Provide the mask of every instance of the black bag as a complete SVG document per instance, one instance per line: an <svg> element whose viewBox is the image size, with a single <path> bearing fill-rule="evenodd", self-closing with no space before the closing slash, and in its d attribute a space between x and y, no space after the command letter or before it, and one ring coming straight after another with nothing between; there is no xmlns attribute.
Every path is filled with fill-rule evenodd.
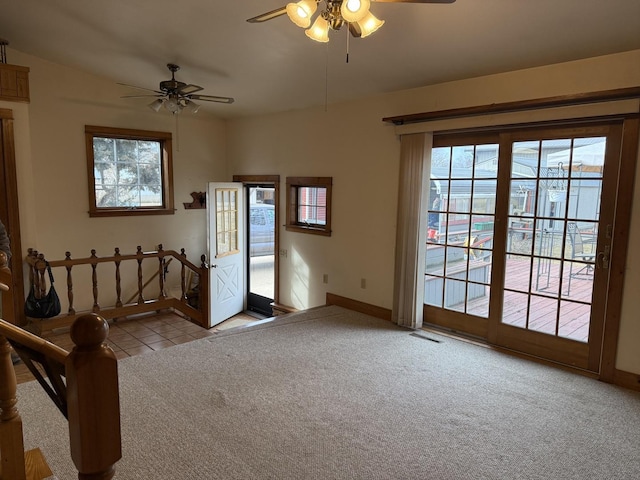
<svg viewBox="0 0 640 480"><path fill-rule="evenodd" d="M60 301L54 287L54 280L49 263L47 261L46 266L48 271L50 282L50 287L48 292L43 298L37 299L35 293L35 286L31 287L29 294L25 302L24 312L27 317L38 318L50 318L60 314L61 310Z"/></svg>

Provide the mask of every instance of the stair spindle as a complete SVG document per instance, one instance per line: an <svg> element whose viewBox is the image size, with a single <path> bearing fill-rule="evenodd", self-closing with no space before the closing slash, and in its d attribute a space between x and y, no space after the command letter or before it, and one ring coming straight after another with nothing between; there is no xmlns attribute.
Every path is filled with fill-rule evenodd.
<svg viewBox="0 0 640 480"><path fill-rule="evenodd" d="M93 298L94 300L93 308L93 312L100 312L100 307L98 301L98 291L97 268L97 264L96 260L91 262L92 272ZM97 261L96 251L95 249L91 249L91 259L96 259Z"/></svg>
<svg viewBox="0 0 640 480"><path fill-rule="evenodd" d="M117 246L115 249L114 257L116 257L115 264L116 291L117 296L116 303L116 307L122 307L123 303L122 304L121 291L121 278L120 267L121 261L119 257L121 257L120 250Z"/></svg>
<svg viewBox="0 0 640 480"><path fill-rule="evenodd" d="M69 304L68 313L71 315L75 314L75 310L73 306L74 297L73 292L72 268L71 264L66 266L67 274L67 292ZM71 261L71 255L68 250L65 254L65 261Z"/></svg>

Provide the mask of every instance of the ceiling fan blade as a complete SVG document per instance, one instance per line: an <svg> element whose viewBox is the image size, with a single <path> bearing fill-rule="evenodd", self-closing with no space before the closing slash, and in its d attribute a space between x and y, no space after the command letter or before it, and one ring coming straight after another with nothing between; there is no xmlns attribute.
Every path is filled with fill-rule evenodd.
<svg viewBox="0 0 640 480"><path fill-rule="evenodd" d="M187 84L177 89L178 93L182 95L189 95L199 91L203 90L203 87L191 84Z"/></svg>
<svg viewBox="0 0 640 480"><path fill-rule="evenodd" d="M246 21L252 23L259 23L267 21L282 15L286 14L286 6L285 6L257 16L251 18Z"/></svg>
<svg viewBox="0 0 640 480"><path fill-rule="evenodd" d="M119 97L121 98L134 98L153 97L160 98L164 96L163 94L147 94L141 95L143 94L139 95L127 95Z"/></svg>
<svg viewBox="0 0 640 480"><path fill-rule="evenodd" d="M188 97L189 99L207 101L222 103L230 104L234 102L234 98L228 97L215 96L207 95L199 95L189 95Z"/></svg>
<svg viewBox="0 0 640 480"><path fill-rule="evenodd" d="M163 92L156 90L143 87L122 83L116 83L119 85L125 86L138 89L143 90L154 92L158 94L163 94Z"/></svg>
<svg viewBox="0 0 640 480"><path fill-rule="evenodd" d="M414 3L435 4L450 4L455 2L457 0L371 0L372 2L391 3Z"/></svg>

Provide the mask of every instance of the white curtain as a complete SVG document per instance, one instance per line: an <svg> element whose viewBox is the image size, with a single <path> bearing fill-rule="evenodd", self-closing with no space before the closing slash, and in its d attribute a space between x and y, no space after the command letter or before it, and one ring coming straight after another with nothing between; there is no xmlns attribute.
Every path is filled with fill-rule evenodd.
<svg viewBox="0 0 640 480"><path fill-rule="evenodd" d="M414 328L421 328L423 320L424 281L427 217L426 210L429 188L429 179L432 138L431 132L401 135L401 150L396 243L394 287L393 321L399 325Z"/></svg>

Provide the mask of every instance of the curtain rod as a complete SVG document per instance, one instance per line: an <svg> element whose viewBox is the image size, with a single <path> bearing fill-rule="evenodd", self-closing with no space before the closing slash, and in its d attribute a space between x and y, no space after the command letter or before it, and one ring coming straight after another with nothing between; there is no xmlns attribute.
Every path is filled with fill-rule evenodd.
<svg viewBox="0 0 640 480"><path fill-rule="evenodd" d="M569 106L640 98L640 87L629 87L625 88L593 92L558 96L527 100L500 103L427 112L388 117L382 118L383 122L392 123L396 125L402 125L421 122L502 113L509 113L529 110Z"/></svg>

